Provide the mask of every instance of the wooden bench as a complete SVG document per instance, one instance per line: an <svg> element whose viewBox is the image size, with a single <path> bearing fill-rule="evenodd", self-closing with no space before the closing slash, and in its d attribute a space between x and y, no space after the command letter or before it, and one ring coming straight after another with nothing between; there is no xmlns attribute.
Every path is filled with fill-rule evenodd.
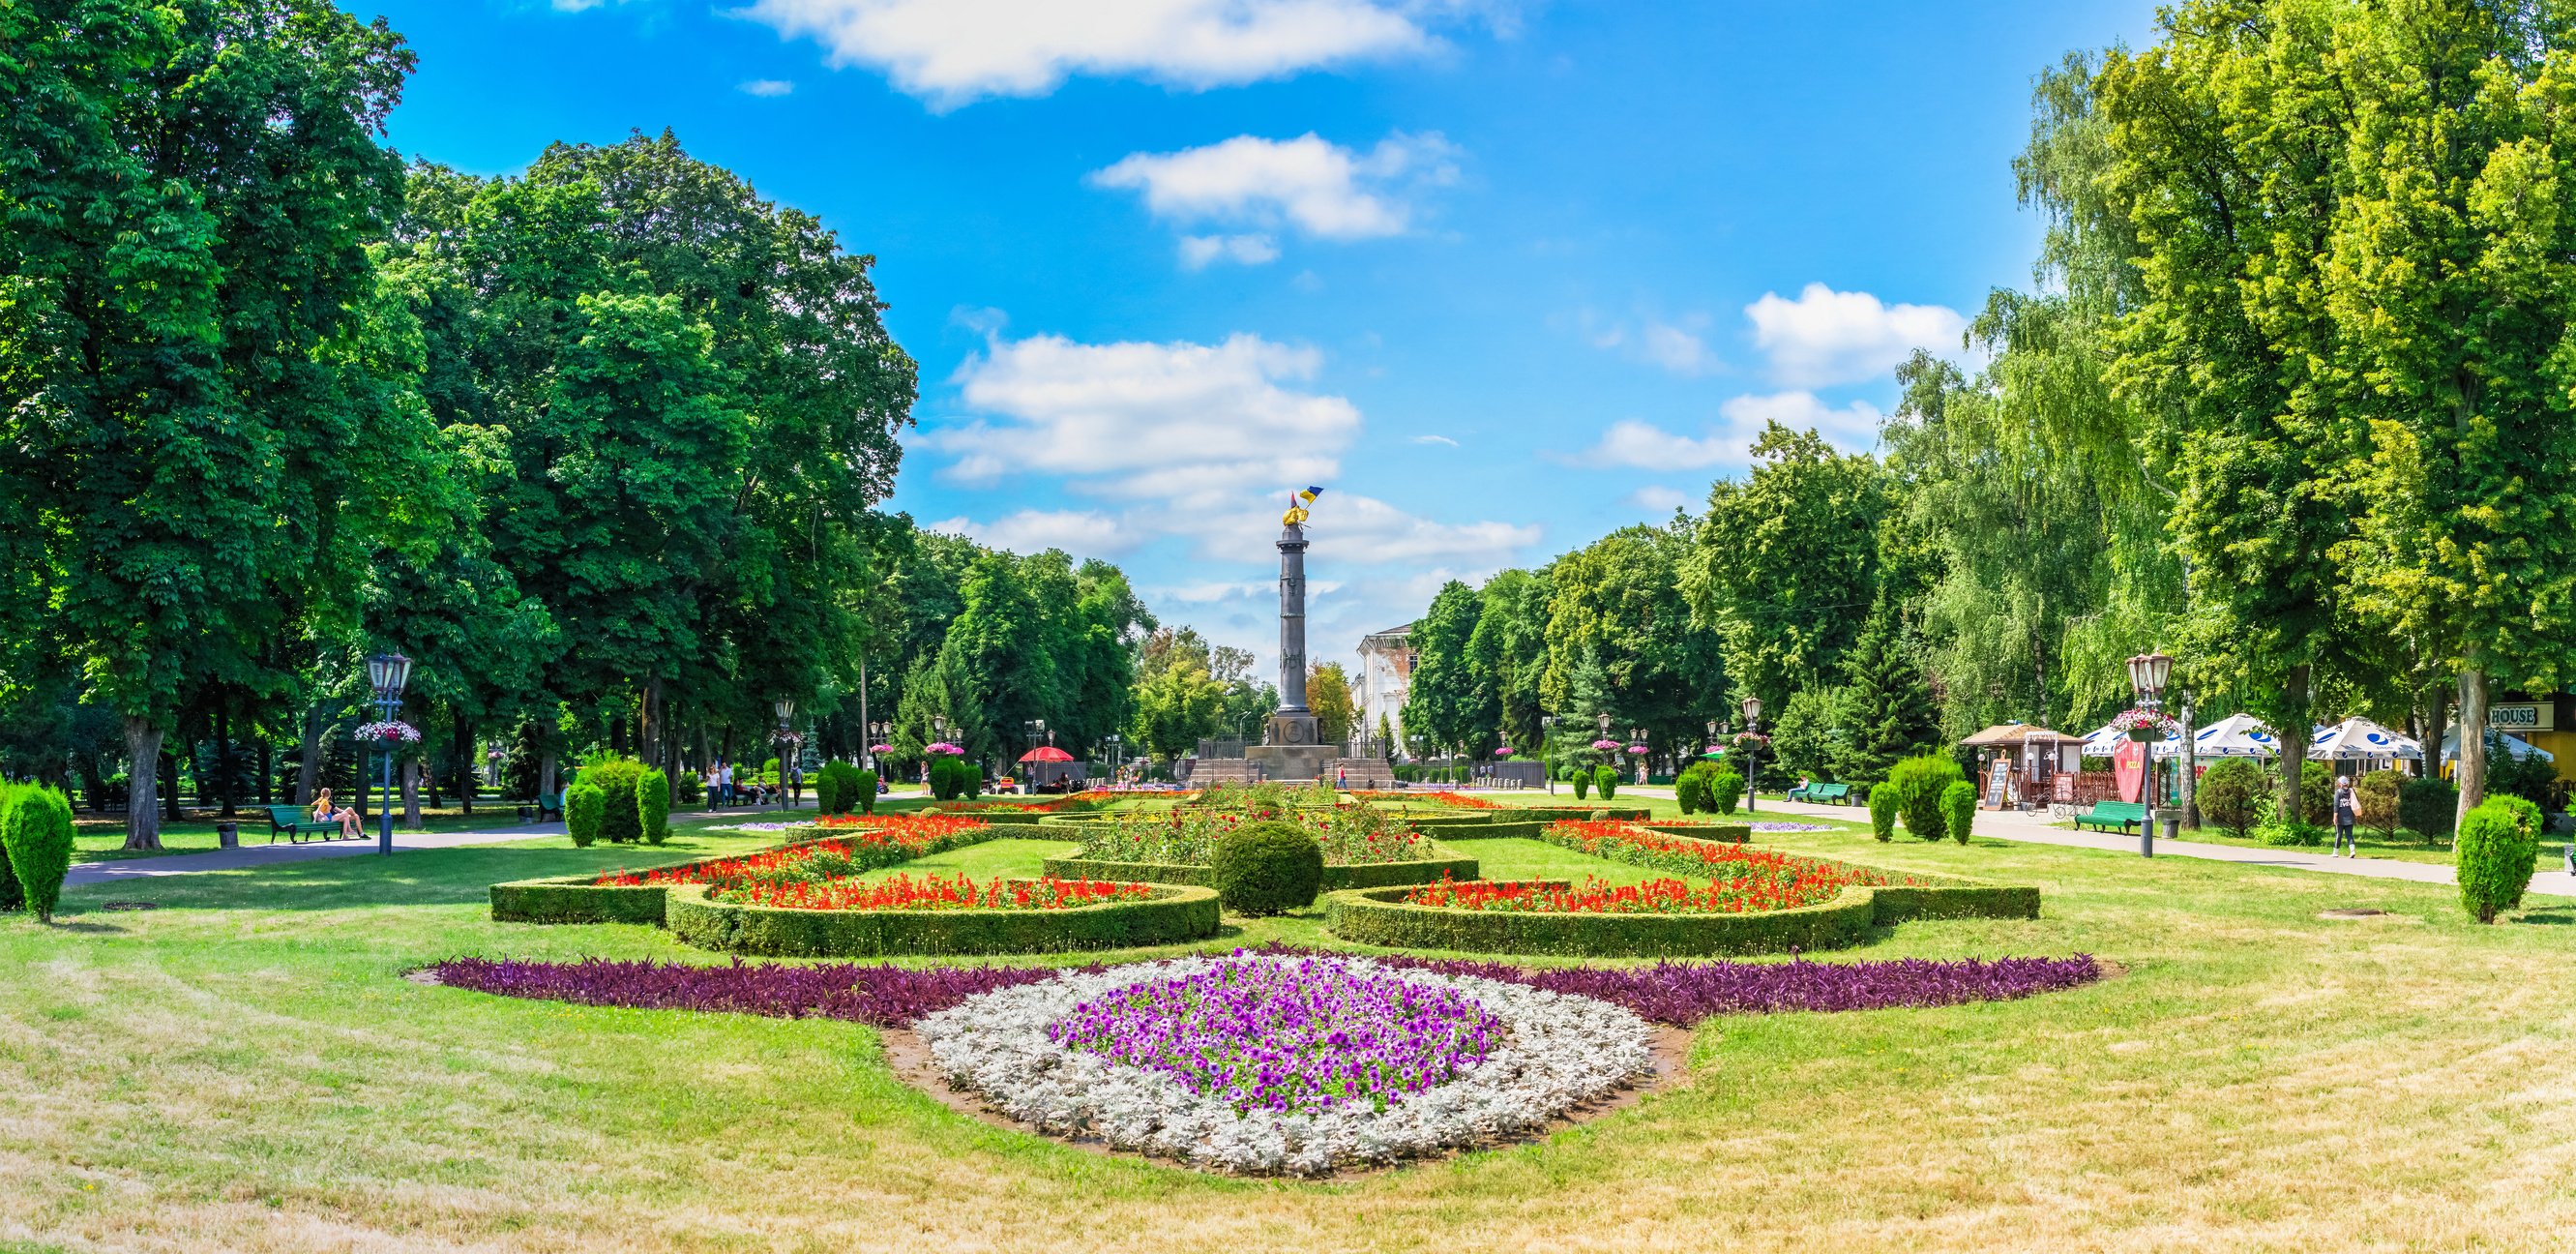
<svg viewBox="0 0 2576 1254"><path fill-rule="evenodd" d="M2075 817L2078 830L2091 829L2126 833L2132 826L2149 821L2149 807L2142 803L2098 802L2088 811Z"/></svg>
<svg viewBox="0 0 2576 1254"><path fill-rule="evenodd" d="M534 818L536 822L558 821L562 820L562 793L542 793L536 796L534 803L535 811ZM552 821L546 817L550 813L555 816Z"/></svg>
<svg viewBox="0 0 2576 1254"><path fill-rule="evenodd" d="M273 844L279 833L288 834L291 843L300 843L302 835L309 833L319 835L325 839L337 838L342 832L342 824L336 820L316 821L309 819L309 811L299 806L263 806L273 827L269 842Z"/></svg>
<svg viewBox="0 0 2576 1254"><path fill-rule="evenodd" d="M1852 786L1845 783L1811 783L1797 789L1792 789L1788 795L1788 800L1820 803L1825 802L1849 804Z"/></svg>

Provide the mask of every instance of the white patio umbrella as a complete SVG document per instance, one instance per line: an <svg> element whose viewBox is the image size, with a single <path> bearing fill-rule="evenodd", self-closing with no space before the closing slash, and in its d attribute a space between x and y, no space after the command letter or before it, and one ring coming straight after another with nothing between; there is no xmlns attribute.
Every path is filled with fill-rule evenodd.
<svg viewBox="0 0 2576 1254"><path fill-rule="evenodd" d="M2508 733L2498 732L2498 737L2506 751L2518 761L2536 756L2545 761L2554 761L2554 755ZM2455 726L2446 733L2443 743L2443 761L2457 761L2459 757L2459 729Z"/></svg>
<svg viewBox="0 0 2576 1254"><path fill-rule="evenodd" d="M2083 737L2081 741L2081 756L2107 758L2114 755L2120 744L2128 740L2128 732L2107 724ZM2149 743L2153 757L2161 759L2179 755L2181 742L2179 732L2169 733L2161 740Z"/></svg>
<svg viewBox="0 0 2576 1254"><path fill-rule="evenodd" d="M2321 727L2314 729L2307 757L2314 760L2422 759L2423 755L2419 742L2364 718L2351 717L2331 728Z"/></svg>
<svg viewBox="0 0 2576 1254"><path fill-rule="evenodd" d="M2198 730L2194 738L2195 757L2225 757L2270 758L2278 756L2278 739L2267 726L2249 714L2238 713Z"/></svg>

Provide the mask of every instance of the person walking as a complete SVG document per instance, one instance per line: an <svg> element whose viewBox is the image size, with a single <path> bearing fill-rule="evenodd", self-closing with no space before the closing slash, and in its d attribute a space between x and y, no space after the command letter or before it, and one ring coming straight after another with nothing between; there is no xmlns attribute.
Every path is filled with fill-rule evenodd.
<svg viewBox="0 0 2576 1254"><path fill-rule="evenodd" d="M2333 817L2336 833L2335 856L2358 857L2358 850L2355 829L2358 816L2358 800L2350 776L2338 776L2335 781L2332 803Z"/></svg>

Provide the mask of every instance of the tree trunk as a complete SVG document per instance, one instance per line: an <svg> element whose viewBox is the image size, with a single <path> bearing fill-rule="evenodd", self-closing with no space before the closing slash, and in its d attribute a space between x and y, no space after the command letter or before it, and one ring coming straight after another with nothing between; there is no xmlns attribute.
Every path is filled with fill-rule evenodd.
<svg viewBox="0 0 2576 1254"><path fill-rule="evenodd" d="M157 774L164 731L146 718L129 716L122 721L129 758L129 793L127 805L128 836L124 848L132 850L150 850L163 848L159 835L160 815L156 806L158 786Z"/></svg>
<svg viewBox="0 0 2576 1254"><path fill-rule="evenodd" d="M264 807L273 804L273 777L272 744L264 729L257 729L259 738L257 749L259 781L258 796L259 804Z"/></svg>
<svg viewBox="0 0 2576 1254"><path fill-rule="evenodd" d="M309 705L304 708L302 719L302 757L299 767L296 803L309 807L316 801L321 780L323 745L323 724L317 707Z"/></svg>
<svg viewBox="0 0 2576 1254"><path fill-rule="evenodd" d="M2194 711L2187 694L2178 714L2182 730L2181 751L2178 761L2178 782L2182 815L2181 824L2184 829L2196 831L2202 826L2196 800L2197 770L2193 721Z"/></svg>
<svg viewBox="0 0 2576 1254"><path fill-rule="evenodd" d="M2461 822L2485 799L2486 756L2487 752L2485 731L2488 715L2487 677L2473 652L2457 677L2460 701L2457 820Z"/></svg>
<svg viewBox="0 0 2576 1254"><path fill-rule="evenodd" d="M164 807L164 820L175 823L182 820L180 785L181 774L178 758L165 751L158 754L168 781L161 800Z"/></svg>
<svg viewBox="0 0 2576 1254"><path fill-rule="evenodd" d="M423 826L421 807L420 787L424 770L424 762L416 757L405 760L400 769L401 789L404 812L404 826L411 830L420 830Z"/></svg>
<svg viewBox="0 0 2576 1254"><path fill-rule="evenodd" d="M217 792L220 818L237 818L235 789L238 770L238 756L229 731L230 701L218 693L216 700L216 764L218 769Z"/></svg>
<svg viewBox="0 0 2576 1254"><path fill-rule="evenodd" d="M662 762L662 749L666 734L662 678L655 676L647 681L641 697L637 757L642 761L658 769Z"/></svg>
<svg viewBox="0 0 2576 1254"><path fill-rule="evenodd" d="M2426 756L2424 771L2427 777L2439 777L2442 766L2442 744L2448 732L2448 712L2449 698L2448 685L2436 683L2428 686L2424 697L2427 714L2424 737L2422 742Z"/></svg>
<svg viewBox="0 0 2576 1254"><path fill-rule="evenodd" d="M538 792L542 794L551 794L557 791L556 783L558 760L556 752L550 748L540 753Z"/></svg>
<svg viewBox="0 0 2576 1254"><path fill-rule="evenodd" d="M2276 799L2283 821L2305 821L2300 802L2310 725L2309 664L2300 664L2290 668L2286 676L2278 726L2274 728L2282 750L2280 778Z"/></svg>
<svg viewBox="0 0 2576 1254"><path fill-rule="evenodd" d="M456 752L458 759L462 764L462 778L459 782L459 798L463 815L469 818L473 815L473 804L483 764L481 756L474 743L468 718L460 706L454 714Z"/></svg>

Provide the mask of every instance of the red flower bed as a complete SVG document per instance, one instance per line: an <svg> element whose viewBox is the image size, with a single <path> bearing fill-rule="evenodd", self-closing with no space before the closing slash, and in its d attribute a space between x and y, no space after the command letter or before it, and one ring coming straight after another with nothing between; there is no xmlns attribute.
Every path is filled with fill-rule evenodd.
<svg viewBox="0 0 2576 1254"><path fill-rule="evenodd" d="M1639 885L1613 885L1589 876L1581 885L1568 887L1525 883L1443 881L1417 887L1403 898L1404 904L1497 912L1617 914L1745 914L1789 909L1828 902L1850 884L1869 882L1875 877L1836 877L1807 873L1784 877L1755 874L1716 880L1697 888L1679 879L1662 879Z"/></svg>
<svg viewBox="0 0 2576 1254"><path fill-rule="evenodd" d="M1630 823L1607 821L1559 821L1544 829L1543 836L1552 843L1629 864L1689 874L1844 877L1839 883L1869 884L1916 883L1909 877L1895 880L1883 874L1816 859L1795 856L1759 846L1730 844L1653 831Z"/></svg>
<svg viewBox="0 0 2576 1254"><path fill-rule="evenodd" d="M744 856L635 873L621 870L600 875L593 884L604 887L632 887L697 883L724 886L755 879L770 879L838 873L892 864L925 855L944 840L989 827L980 820L950 815L891 815L868 821L877 825L843 837L778 848ZM852 826L853 822L820 824L826 826Z"/></svg>
<svg viewBox="0 0 2576 1254"><path fill-rule="evenodd" d="M1506 807L1482 798L1474 797L1452 791L1427 792L1388 790L1352 790L1353 796L1367 800L1424 801L1467 809L1502 809Z"/></svg>
<svg viewBox="0 0 2576 1254"><path fill-rule="evenodd" d="M1154 889L1148 884L1047 878L1038 880L996 878L980 883L964 875L951 880L936 876L918 880L899 874L871 883L848 879L777 883L751 881L710 894L718 899L735 904L814 910L891 911L1048 910L1150 898Z"/></svg>

